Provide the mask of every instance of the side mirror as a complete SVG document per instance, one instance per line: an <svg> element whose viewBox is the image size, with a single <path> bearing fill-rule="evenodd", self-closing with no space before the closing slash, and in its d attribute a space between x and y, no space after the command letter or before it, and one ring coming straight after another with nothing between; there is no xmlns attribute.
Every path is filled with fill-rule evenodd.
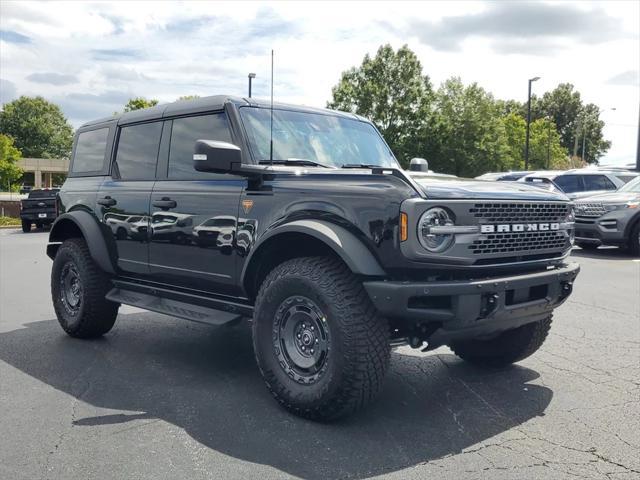
<svg viewBox="0 0 640 480"><path fill-rule="evenodd" d="M410 162L409 170L411 171L428 172L428 163L425 159L421 158L412 158Z"/></svg>
<svg viewBox="0 0 640 480"><path fill-rule="evenodd" d="M204 172L225 173L231 172L234 163L241 164L241 151L239 147L226 142L210 140L197 140L195 146L193 158L193 163L195 170Z"/></svg>

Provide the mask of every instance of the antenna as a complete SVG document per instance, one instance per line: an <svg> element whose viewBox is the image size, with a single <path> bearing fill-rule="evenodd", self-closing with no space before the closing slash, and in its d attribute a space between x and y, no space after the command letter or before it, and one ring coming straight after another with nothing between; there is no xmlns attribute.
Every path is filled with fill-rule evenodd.
<svg viewBox="0 0 640 480"><path fill-rule="evenodd" d="M274 66L274 52L272 48L271 53L271 90L270 113L270 162L273 166L273 88Z"/></svg>

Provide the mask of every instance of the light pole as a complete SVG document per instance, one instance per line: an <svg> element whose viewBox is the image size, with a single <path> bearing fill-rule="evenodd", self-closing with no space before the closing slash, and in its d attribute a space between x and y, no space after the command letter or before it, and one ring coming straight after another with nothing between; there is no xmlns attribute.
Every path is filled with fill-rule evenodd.
<svg viewBox="0 0 640 480"><path fill-rule="evenodd" d="M529 146L530 132L531 110L531 93L532 83L540 79L541 78L536 76L528 80L528 89L527 112L526 132L525 145L525 171L528 170L529 162Z"/></svg>
<svg viewBox="0 0 640 480"><path fill-rule="evenodd" d="M256 78L256 74L254 73L249 73L248 76L248 97L251 98L252 96L252 79Z"/></svg>

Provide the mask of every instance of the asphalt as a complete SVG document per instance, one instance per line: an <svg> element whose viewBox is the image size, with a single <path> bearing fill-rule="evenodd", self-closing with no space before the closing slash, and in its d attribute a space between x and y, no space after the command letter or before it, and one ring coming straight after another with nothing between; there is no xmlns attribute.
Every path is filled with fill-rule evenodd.
<svg viewBox="0 0 640 480"><path fill-rule="evenodd" d="M488 372L465 364L445 348L424 354L406 347L395 350L384 392L373 406L345 421L321 425L294 417L279 408L266 391L255 364L247 325L213 328L123 306L115 328L101 340L84 341L68 338L57 325L50 298L49 281L51 262L45 255L47 233L0 230L0 479L249 479L305 478L315 480L339 478L438 479L559 479L574 478L622 480L640 478L640 262L613 248L590 253L575 250L572 258L583 266L572 297L556 314L549 339L536 355L511 368Z"/></svg>

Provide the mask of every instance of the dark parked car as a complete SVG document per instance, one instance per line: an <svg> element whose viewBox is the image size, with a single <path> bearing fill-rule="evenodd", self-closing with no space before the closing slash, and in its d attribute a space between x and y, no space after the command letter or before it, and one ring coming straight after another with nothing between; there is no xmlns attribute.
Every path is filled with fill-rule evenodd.
<svg viewBox="0 0 640 480"><path fill-rule="evenodd" d="M20 216L22 225L22 229L25 233L29 232L34 224L38 228L52 224L57 216L56 203L56 199L59 189L33 189L29 191L28 198L21 201L21 205Z"/></svg>
<svg viewBox="0 0 640 480"><path fill-rule="evenodd" d="M76 133L69 175L58 197L61 215L51 230L47 253L52 259L52 299L60 325L71 336L83 338L102 336L113 327L120 304L127 304L215 326L252 318L253 344L258 365L270 392L284 407L304 417L326 420L349 414L371 401L381 389L392 345L403 342L426 351L447 344L462 359L481 366L507 365L531 355L541 346L550 328L553 310L567 299L580 267L566 261L571 249L574 229L572 206L565 196L525 185L422 176L405 173L372 123L349 113L278 104L273 107L253 99L216 96L135 111L85 124ZM107 225L114 212L125 219L135 216L144 242ZM206 233L216 240L198 241Z"/></svg>
<svg viewBox="0 0 640 480"><path fill-rule="evenodd" d="M578 200L575 205L576 219L576 244L584 249L595 249L601 245L609 245L626 246L635 255L640 254L640 177L635 178L615 192L597 195Z"/></svg>

